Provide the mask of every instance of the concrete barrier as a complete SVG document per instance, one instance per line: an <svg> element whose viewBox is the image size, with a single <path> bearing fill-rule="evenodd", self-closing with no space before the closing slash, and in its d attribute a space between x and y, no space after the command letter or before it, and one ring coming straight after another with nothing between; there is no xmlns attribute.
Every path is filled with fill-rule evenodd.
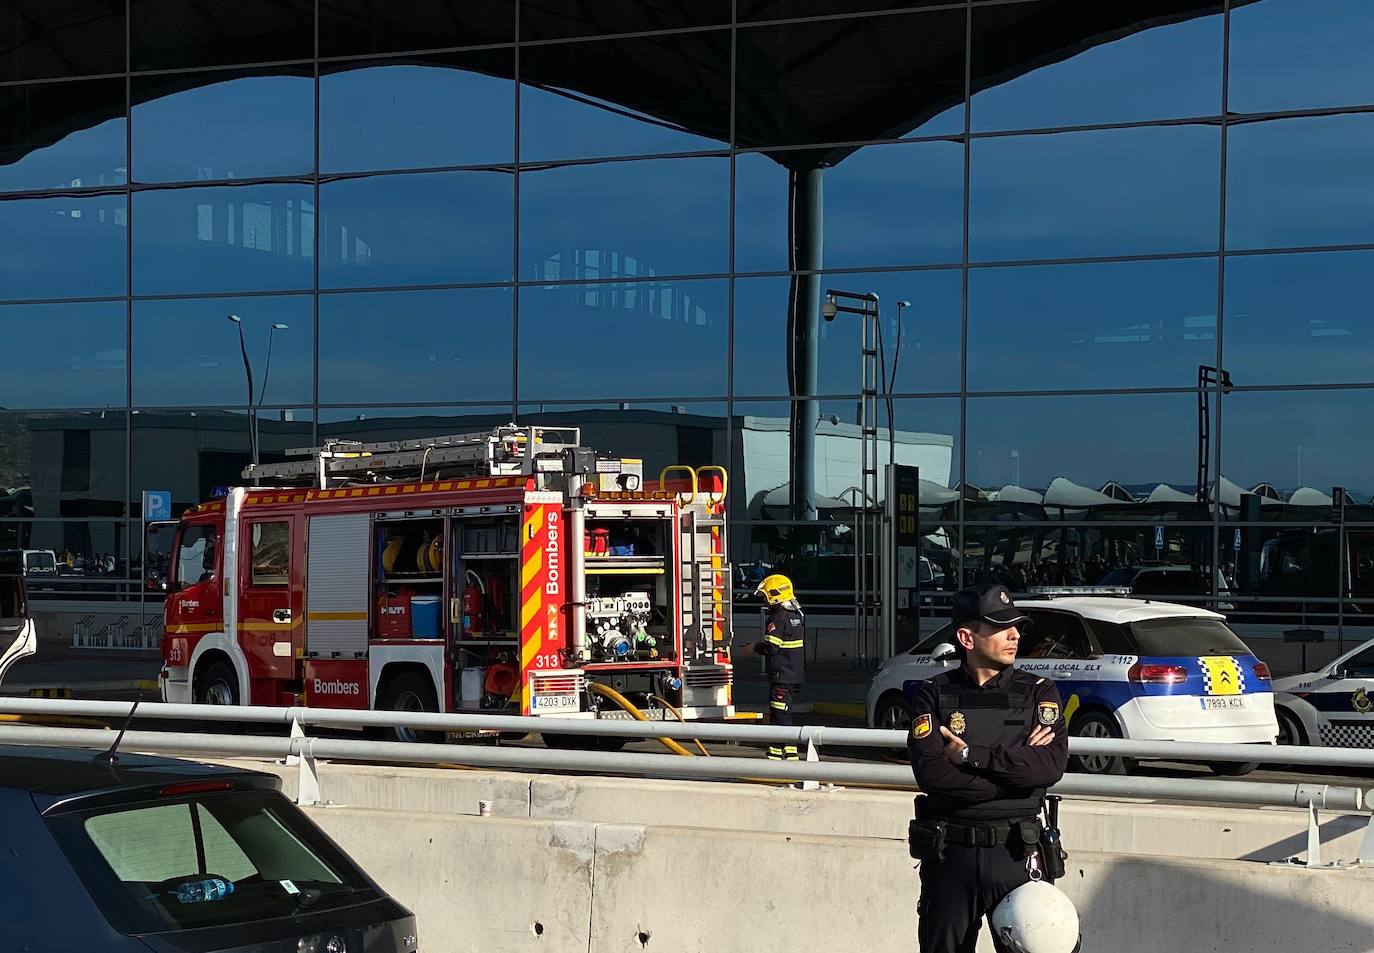
<svg viewBox="0 0 1374 953"><path fill-rule="evenodd" d="M320 807L306 809L312 817L419 918L420 949L427 953L467 950L576 950L591 953L638 953L654 949L683 953L792 953L803 950L909 953L914 945L917 880L903 842L891 839L732 831ZM1062 886L1080 909L1087 949L1132 951L1368 951L1374 947L1374 870L1312 871L1233 861L1166 859L1084 851L1076 853ZM978 951L991 953L986 935Z"/></svg>
<svg viewBox="0 0 1374 953"><path fill-rule="evenodd" d="M725 830L871 838L902 837L913 808L910 793L855 789L801 790L763 785L577 776L534 775L476 770L324 763L318 766L324 799L355 808L378 808L452 815L476 815L480 801L487 801L496 816L655 826L667 822L677 826ZM1099 851L1156 856L1270 861L1299 855L1306 851L1306 811L1296 809L1216 807L1070 798L1064 802L1061 821L1071 851ZM1368 815L1332 813L1322 815L1322 841L1325 860L1356 857ZM249 766L278 773L288 794L295 797L296 767L253 762Z"/></svg>

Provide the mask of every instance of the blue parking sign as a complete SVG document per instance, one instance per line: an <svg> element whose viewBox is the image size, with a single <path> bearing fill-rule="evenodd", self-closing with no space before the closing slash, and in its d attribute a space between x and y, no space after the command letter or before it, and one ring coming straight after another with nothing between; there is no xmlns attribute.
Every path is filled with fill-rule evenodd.
<svg viewBox="0 0 1374 953"><path fill-rule="evenodd" d="M1165 547L1164 528L1161 524L1154 527L1154 545L1157 550L1161 550Z"/></svg>
<svg viewBox="0 0 1374 953"><path fill-rule="evenodd" d="M172 519L172 500L170 491L164 490L144 490L142 496L142 509L144 521L163 521Z"/></svg>

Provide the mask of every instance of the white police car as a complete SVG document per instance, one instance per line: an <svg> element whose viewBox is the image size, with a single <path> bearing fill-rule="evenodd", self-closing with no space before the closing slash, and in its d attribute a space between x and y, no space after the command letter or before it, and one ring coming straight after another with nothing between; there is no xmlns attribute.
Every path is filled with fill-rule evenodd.
<svg viewBox="0 0 1374 953"><path fill-rule="evenodd" d="M1370 640L1319 670L1276 680L1273 685L1280 730L1280 743L1336 747L1374 748L1374 640Z"/></svg>
<svg viewBox="0 0 1374 953"><path fill-rule="evenodd" d="M1018 600L1016 604L1034 623L1021 637L1017 667L1056 680L1070 733L1075 736L1148 740L1274 744L1278 732L1269 670L1226 624L1224 615L1190 606L1100 595L1068 595ZM904 730L910 725L911 701L919 682L959 664L953 653L954 627L951 623L920 642L910 651L885 662L874 678L866 700L869 726ZM1133 765L1129 759L1104 756L1074 757L1074 769L1091 773L1125 774ZM1211 770L1220 774L1244 774L1256 767L1256 763L1214 763Z"/></svg>

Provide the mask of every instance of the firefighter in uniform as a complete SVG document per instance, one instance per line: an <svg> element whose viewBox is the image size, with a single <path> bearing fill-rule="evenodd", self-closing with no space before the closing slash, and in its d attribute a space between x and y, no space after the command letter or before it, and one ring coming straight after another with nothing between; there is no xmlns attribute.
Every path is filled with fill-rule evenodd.
<svg viewBox="0 0 1374 953"><path fill-rule="evenodd" d="M797 693L804 680L804 644L805 620L790 580L782 574L772 574L762 580L755 593L763 595L769 608L765 629L765 639L755 645L755 652L766 657L770 721L772 725L791 726L795 723L792 712ZM769 746L767 757L771 760L799 760L797 745Z"/></svg>
<svg viewBox="0 0 1374 953"><path fill-rule="evenodd" d="M908 746L920 796L910 832L911 855L921 863L918 935L920 953L974 953L981 923L1013 889L1044 875L1048 849L1062 859L1055 832L1047 836L1038 816L1048 787L1059 781L1066 769L1068 746L1059 693L1051 680L1014 669L1021 629L1029 622L1002 585L985 585L962 590L953 597L953 617L963 664L921 684L915 698ZM994 937L994 947L1002 953L1007 949Z"/></svg>

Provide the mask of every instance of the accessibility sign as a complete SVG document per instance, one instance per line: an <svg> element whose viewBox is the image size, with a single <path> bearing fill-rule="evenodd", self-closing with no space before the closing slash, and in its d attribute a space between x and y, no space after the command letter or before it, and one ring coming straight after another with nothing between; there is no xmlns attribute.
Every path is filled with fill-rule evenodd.
<svg viewBox="0 0 1374 953"><path fill-rule="evenodd" d="M1164 536L1164 528L1161 524L1154 527L1154 546L1157 550L1162 551L1165 545Z"/></svg>

